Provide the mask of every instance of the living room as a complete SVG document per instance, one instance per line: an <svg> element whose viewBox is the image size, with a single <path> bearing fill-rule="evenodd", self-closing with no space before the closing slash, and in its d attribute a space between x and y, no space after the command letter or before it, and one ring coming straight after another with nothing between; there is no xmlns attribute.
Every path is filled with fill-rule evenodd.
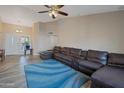
<svg viewBox="0 0 124 93"><path fill-rule="evenodd" d="M0 49L5 52L3 56L5 57L1 56L2 60L0 63L0 88L8 87L12 88L14 87L18 88L19 87L24 88L22 87L33 88L45 88L43 87L50 88L48 87L57 88L59 87L64 88L72 88L83 87L87 88L94 87L98 88L115 87L117 88L124 87L124 82L123 76L124 70L123 65L124 67L124 43L123 45L124 36L123 38L124 33L123 29L124 29L124 5L104 5L106 6L98 5L62 5L56 7L62 7L59 10L63 11L69 15L65 16L58 14L54 17L49 15L50 12L42 14L40 11L48 11L51 6L45 5L25 5L21 6L15 5L10 6L5 5L0 7ZM106 67L113 66L117 67L117 70L112 70L108 68L103 72L99 71ZM96 68L98 67L93 63L100 63L100 67ZM110 77L105 77L105 72L109 75L111 73ZM84 59L87 63L92 60L91 64L85 64ZM102 73L102 81L99 80L101 74ZM30 48L24 48L27 44ZM57 8L53 5L52 9ZM48 74L48 76L43 76L44 74ZM59 72L59 75L55 74ZM61 77L67 77L65 79ZM57 78L54 81L53 78ZM11 15L8 17L9 13ZM40 57L38 56L40 52ZM77 76L80 77L73 78ZM116 76L116 78L111 78ZM41 80L38 78L43 78ZM50 83L47 81L52 81ZM95 67L91 67L94 65ZM49 78L51 75L51 79ZM72 62L71 64L70 59ZM45 84L42 83L45 82Z"/></svg>

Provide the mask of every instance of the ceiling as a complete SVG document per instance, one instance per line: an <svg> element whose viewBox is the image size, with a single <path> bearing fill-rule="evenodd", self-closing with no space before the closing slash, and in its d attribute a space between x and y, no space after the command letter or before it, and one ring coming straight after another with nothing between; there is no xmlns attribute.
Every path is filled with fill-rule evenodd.
<svg viewBox="0 0 124 93"><path fill-rule="evenodd" d="M53 18L49 17L47 13L41 14L37 13L38 11L47 10L48 10L47 8L42 5L0 5L0 17L2 21L8 23L15 24L19 25L32 26L33 23L36 22L48 22L57 20L62 18L65 17L60 15L55 19L51 19ZM67 12L69 15L68 17L78 16L85 15L89 15L99 13L115 11L124 10L124 6L114 5L67 5L60 9L63 11Z"/></svg>

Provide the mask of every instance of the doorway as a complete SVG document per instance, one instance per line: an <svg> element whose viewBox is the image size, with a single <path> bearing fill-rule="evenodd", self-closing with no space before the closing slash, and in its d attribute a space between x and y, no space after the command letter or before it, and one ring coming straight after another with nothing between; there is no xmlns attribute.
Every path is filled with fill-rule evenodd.
<svg viewBox="0 0 124 93"><path fill-rule="evenodd" d="M11 33L5 35L6 40L5 38L5 45L6 55L23 55L24 53L24 44L25 42L29 42L30 44L30 35L26 35L14 34L9 34Z"/></svg>

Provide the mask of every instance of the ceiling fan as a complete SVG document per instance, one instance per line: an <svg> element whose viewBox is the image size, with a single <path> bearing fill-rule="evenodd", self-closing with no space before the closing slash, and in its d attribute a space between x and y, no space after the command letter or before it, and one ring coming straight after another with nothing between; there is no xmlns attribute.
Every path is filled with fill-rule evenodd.
<svg viewBox="0 0 124 93"><path fill-rule="evenodd" d="M48 11L50 17L51 16L54 20L56 18L58 14L60 14L64 16L68 16L68 13L66 13L62 11L60 11L60 7L61 8L65 5L49 5L51 6L47 5L43 5L48 8L50 9L46 11L40 11L37 13L47 13Z"/></svg>

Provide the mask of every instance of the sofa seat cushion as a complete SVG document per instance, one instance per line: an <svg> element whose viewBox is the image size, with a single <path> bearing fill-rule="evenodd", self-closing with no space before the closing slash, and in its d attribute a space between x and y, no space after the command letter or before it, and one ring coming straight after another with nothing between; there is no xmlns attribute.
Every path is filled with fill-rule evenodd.
<svg viewBox="0 0 124 93"><path fill-rule="evenodd" d="M101 85L103 87L116 87L121 88L119 87L124 87L124 68L115 67L111 66L104 66L104 67L98 70L94 73L93 72L92 78L93 82L97 84L95 85Z"/></svg>
<svg viewBox="0 0 124 93"><path fill-rule="evenodd" d="M68 61L72 61L72 57L70 56L65 55L61 53L55 53L54 56L57 57L61 58Z"/></svg>
<svg viewBox="0 0 124 93"><path fill-rule="evenodd" d="M95 62L84 60L80 62L79 61L79 66L81 66L87 68L91 70L96 70L103 66L103 64Z"/></svg>

